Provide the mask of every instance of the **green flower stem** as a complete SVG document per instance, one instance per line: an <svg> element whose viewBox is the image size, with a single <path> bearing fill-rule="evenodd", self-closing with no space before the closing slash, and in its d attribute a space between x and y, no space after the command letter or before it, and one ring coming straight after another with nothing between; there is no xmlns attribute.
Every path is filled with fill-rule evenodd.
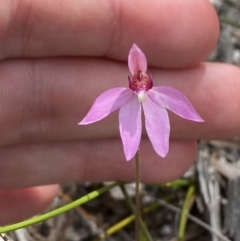
<svg viewBox="0 0 240 241"><path fill-rule="evenodd" d="M188 190L184 201L180 218L179 230L178 235L178 240L182 241L183 239L184 241L185 232L188 216L187 217L189 210L190 210L194 200L195 196L195 191L196 189L194 185L191 185Z"/></svg>
<svg viewBox="0 0 240 241"><path fill-rule="evenodd" d="M130 208L133 213L136 214L136 208L135 208L133 203L126 190L124 185L120 185L120 187L123 193ZM141 229L143 233L147 239L149 241L153 241L153 240L144 223L141 217L139 215L139 224ZM153 206L154 210L157 207L155 203L155 206L151 205L148 209L144 209L144 212L148 212L152 211L151 207Z"/></svg>
<svg viewBox="0 0 240 241"><path fill-rule="evenodd" d="M54 217L70 210L76 208L76 207L96 198L116 186L120 185L121 184L117 182L107 186L105 186L86 195L71 203L42 215L34 217L25 221L24 221L10 225L4 227L0 227L0 234L12 231L19 229L38 223Z"/></svg>

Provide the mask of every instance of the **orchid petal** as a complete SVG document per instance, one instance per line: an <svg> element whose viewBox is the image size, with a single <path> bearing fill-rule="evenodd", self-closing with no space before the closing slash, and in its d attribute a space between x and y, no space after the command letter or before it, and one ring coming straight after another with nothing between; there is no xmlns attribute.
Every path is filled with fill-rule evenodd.
<svg viewBox="0 0 240 241"><path fill-rule="evenodd" d="M122 107L121 108L119 114L119 125L120 133L123 145L124 153L127 161L131 160L135 155L139 147L141 136L142 131L141 110L141 105L136 96L134 96Z"/></svg>
<svg viewBox="0 0 240 241"><path fill-rule="evenodd" d="M167 110L161 106L157 105L151 98L148 98L142 103L145 117L145 124L147 133L151 142L156 153L162 157L165 157L167 154L169 149L169 145L170 125Z"/></svg>
<svg viewBox="0 0 240 241"><path fill-rule="evenodd" d="M106 91L104 92L96 99L91 108L87 114L84 118L79 124L80 125L85 125L93 123L98 121L104 118L114 111L121 107L128 101L129 101L134 94L131 90L121 87L117 87L119 88L114 88Z"/></svg>
<svg viewBox="0 0 240 241"><path fill-rule="evenodd" d="M149 97L154 101L160 105L170 110L183 118L190 120L199 122L203 122L204 121L198 114L185 95L184 95L178 90L171 87L165 86L158 86L160 87L155 87L150 90L149 93Z"/></svg>
<svg viewBox="0 0 240 241"><path fill-rule="evenodd" d="M133 75L137 73L138 73L138 71L146 72L147 70L147 62L145 54L143 53L139 47L135 44L134 43L130 50L128 57L128 66L131 73Z"/></svg>

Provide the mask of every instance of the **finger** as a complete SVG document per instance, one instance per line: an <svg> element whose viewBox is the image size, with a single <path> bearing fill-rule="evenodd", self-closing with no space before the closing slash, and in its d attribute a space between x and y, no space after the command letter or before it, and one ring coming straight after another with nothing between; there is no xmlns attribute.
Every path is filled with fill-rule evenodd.
<svg viewBox="0 0 240 241"><path fill-rule="evenodd" d="M17 188L40 185L81 181L88 181L97 182L117 180L122 181L134 181L134 160L127 162L124 156L120 138L115 139L101 140L88 142L84 141L68 143L63 143L31 145L19 145L0 149L1 162L0 163L1 177L0 188ZM143 139L140 148L141 181L148 183L156 183L170 181L182 175L189 167L193 162L196 152L196 143L192 141L171 141L169 153L165 159L160 158L157 154L155 154L151 145L148 140Z"/></svg>
<svg viewBox="0 0 240 241"><path fill-rule="evenodd" d="M112 137L119 137L117 111L99 122L86 126L78 126L77 124L86 114L97 96L105 90L118 86L127 86L127 69L125 65L108 61L88 60L74 60L70 59L58 60L18 61L4 61L0 66L1 77L0 88L0 144L4 145L23 142L38 141L57 141ZM205 121L204 123L197 123L185 120L170 113L172 130L171 134L172 138L208 139L227 138L234 136L240 131L240 120L239 109L240 97L238 91L240 87L239 77L240 69L229 65L208 63L186 70L161 70L153 69L148 71L153 73L154 85L170 85L182 91L190 100L193 105Z"/></svg>
<svg viewBox="0 0 240 241"><path fill-rule="evenodd" d="M58 189L58 185L52 185L50 186L45 186L30 188L15 190L4 190L0 191L0 225L5 225L17 222L30 217L36 214L41 212L51 203L52 199L56 196Z"/></svg>
<svg viewBox="0 0 240 241"><path fill-rule="evenodd" d="M153 0L150 4L145 0L101 1L84 1L72 0L68 1L60 0L52 2L47 0L37 1L25 1L3 1L0 11L0 58L58 56L106 56L113 59L126 60L129 49L133 43L137 43L147 55L150 64L154 66L169 67L182 67L196 64L207 56L215 44L218 36L218 20L215 11L208 0L195 1L189 0L176 1L172 0Z"/></svg>

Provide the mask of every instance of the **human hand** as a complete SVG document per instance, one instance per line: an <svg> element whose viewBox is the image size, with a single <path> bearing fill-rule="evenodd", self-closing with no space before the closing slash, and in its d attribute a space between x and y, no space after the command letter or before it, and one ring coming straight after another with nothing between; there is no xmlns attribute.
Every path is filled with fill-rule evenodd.
<svg viewBox="0 0 240 241"><path fill-rule="evenodd" d="M88 126L76 125L85 115L96 97L105 90L119 86L127 86L128 82L127 53L134 42L146 53L149 66L148 73L152 73L155 85L167 85L175 87L185 94L206 123L194 123L180 118L170 113L171 129L170 151L166 158L162 159L155 154L146 136L142 138L140 149L141 169L141 180L148 183L165 182L181 176L193 162L197 150L196 139L208 139L225 138L237 134L240 128L238 82L240 70L232 66L220 64L200 64L214 47L218 36L218 21L214 10L207 0L198 1L184 0L152 1L151 5L145 1L124 1L85 2L73 0L67 2L60 0L54 1L5 1L0 10L0 59L0 117L0 168L1 172L0 193L0 224L15 222L40 212L51 202L57 191L57 186L52 184L80 181L96 181L113 180L134 181L134 162L125 162L118 129L117 113L95 124Z"/></svg>

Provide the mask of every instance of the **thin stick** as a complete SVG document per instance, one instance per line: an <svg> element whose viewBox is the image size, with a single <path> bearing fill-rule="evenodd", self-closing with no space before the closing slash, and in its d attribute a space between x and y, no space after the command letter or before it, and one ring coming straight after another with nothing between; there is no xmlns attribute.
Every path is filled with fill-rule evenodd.
<svg viewBox="0 0 240 241"><path fill-rule="evenodd" d="M210 226L206 223L205 223L196 217L190 214L186 214L186 215L188 218L190 220L194 222L205 229L214 234L220 239L224 241L232 241L229 239L225 236L216 230L215 230ZM181 209L163 200L158 200L158 203L172 211L176 213L181 213Z"/></svg>
<svg viewBox="0 0 240 241"><path fill-rule="evenodd" d="M139 156L139 152L138 150L135 156L135 175L136 191L136 195L135 200L136 204L135 213L135 235L136 241L139 241L140 239L140 217L140 187L140 169Z"/></svg>
<svg viewBox="0 0 240 241"><path fill-rule="evenodd" d="M3 239L1 240L8 241L8 239L4 234L0 234L0 237Z"/></svg>

